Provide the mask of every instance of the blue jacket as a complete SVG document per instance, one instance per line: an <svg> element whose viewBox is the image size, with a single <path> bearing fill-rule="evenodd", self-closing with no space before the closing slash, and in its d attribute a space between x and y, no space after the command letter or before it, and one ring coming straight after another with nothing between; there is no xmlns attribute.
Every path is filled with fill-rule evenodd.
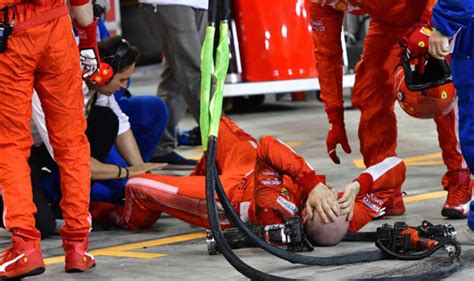
<svg viewBox="0 0 474 281"><path fill-rule="evenodd" d="M433 23L437 30L444 35L451 37L461 28L466 26L474 14L474 0L439 0L433 9L432 16Z"/></svg>

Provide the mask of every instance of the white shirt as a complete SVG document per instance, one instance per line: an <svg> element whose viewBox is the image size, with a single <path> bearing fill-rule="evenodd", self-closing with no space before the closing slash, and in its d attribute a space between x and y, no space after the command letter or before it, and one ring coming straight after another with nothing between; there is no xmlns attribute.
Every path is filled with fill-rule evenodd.
<svg viewBox="0 0 474 281"><path fill-rule="evenodd" d="M42 109L40 100L35 90L32 100L32 115L31 124L34 143L38 147L41 143L45 144L50 154L54 158L52 147L49 141L48 132L46 126L44 110ZM110 108L118 118L119 124L118 135L121 135L130 129L129 117L124 113L123 113L113 95L108 96L97 93L97 98L94 104L96 106L101 106ZM83 83L84 105L86 107L89 101L94 95L95 91L89 89L84 81ZM84 114L85 114L86 109L85 107Z"/></svg>
<svg viewBox="0 0 474 281"><path fill-rule="evenodd" d="M203 9L207 10L208 8L208 0L139 0L139 2L143 4L162 5L181 5L188 6L199 9Z"/></svg>

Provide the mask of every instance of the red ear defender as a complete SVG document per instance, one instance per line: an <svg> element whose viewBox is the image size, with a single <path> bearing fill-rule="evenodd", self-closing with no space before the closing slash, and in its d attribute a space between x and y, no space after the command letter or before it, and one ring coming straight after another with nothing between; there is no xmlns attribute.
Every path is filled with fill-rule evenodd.
<svg viewBox="0 0 474 281"><path fill-rule="evenodd" d="M113 69L108 63L102 62L101 61L99 69L92 75L87 79L93 83L93 84L97 86L101 86L105 85L111 80L114 75L114 73Z"/></svg>

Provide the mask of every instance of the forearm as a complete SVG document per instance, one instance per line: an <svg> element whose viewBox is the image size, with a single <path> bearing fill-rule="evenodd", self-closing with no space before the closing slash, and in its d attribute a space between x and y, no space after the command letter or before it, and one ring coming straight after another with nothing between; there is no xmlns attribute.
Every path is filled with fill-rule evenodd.
<svg viewBox="0 0 474 281"><path fill-rule="evenodd" d="M136 141L131 130L130 129L125 132L117 136L115 144L117 149L120 154L127 162L130 166L139 165L144 163Z"/></svg>
<svg viewBox="0 0 474 281"><path fill-rule="evenodd" d="M70 0L69 3L69 7L72 18L76 20L80 25L84 26L88 26L92 23L94 19L93 14L93 6L91 2L92 1L76 0Z"/></svg>
<svg viewBox="0 0 474 281"><path fill-rule="evenodd" d="M112 179L125 178L127 175L126 170L116 165L107 164L103 163L92 157L90 158L91 174L91 179L94 180L108 180Z"/></svg>

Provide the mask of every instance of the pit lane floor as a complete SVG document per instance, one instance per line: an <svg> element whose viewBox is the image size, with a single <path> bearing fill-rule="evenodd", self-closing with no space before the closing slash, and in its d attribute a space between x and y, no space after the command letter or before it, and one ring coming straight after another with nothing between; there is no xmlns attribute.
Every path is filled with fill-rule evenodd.
<svg viewBox="0 0 474 281"><path fill-rule="evenodd" d="M90 248L96 257L98 266L91 272L80 274L67 274L63 272L64 265L62 255L61 242L58 236L44 240L42 244L47 265L47 273L29 280L74 280L78 279L103 280L246 280L243 276L231 267L221 255L208 256L203 229L194 227L164 215L150 231L134 232L115 230L95 230L91 233ZM327 175L327 179L337 190L341 190L345 183L352 181L362 170L357 135L358 111L354 110L346 111L346 124L353 152L350 156L339 151L342 165L334 165L326 155L325 140L327 124L322 104L314 100L303 102L277 102L273 99L254 111L228 114L243 128L257 138L267 134L276 136L289 143L299 153L303 155L316 170ZM412 225L418 225L424 219L437 223L452 223L460 230L465 224L465 220L446 220L441 217L440 210L446 196L442 190L440 180L445 171L437 143L437 135L434 122L430 121L416 120L407 116L397 106L397 115L399 122L399 155L407 161L407 178L404 189L408 194L406 198L407 214L399 217L387 217L370 223L363 230L370 231L383 224L404 221ZM391 261L384 261L347 266L313 267L289 264L256 249L237 250L238 255L251 265L261 270L286 277L319 280L331 280L391 276L399 274L411 274L432 270L447 260L445 252L425 260L413 262ZM376 249L372 243L356 243L345 242L335 247L323 248L316 248L312 255L326 256ZM474 247L463 246L463 265L460 271L449 278L451 280L466 280L474 275ZM199 150L192 149L180 149L183 154L190 157L199 157ZM4 248L8 245L8 233L0 232L0 239ZM181 124L181 128L191 128L195 125L189 117Z"/></svg>

